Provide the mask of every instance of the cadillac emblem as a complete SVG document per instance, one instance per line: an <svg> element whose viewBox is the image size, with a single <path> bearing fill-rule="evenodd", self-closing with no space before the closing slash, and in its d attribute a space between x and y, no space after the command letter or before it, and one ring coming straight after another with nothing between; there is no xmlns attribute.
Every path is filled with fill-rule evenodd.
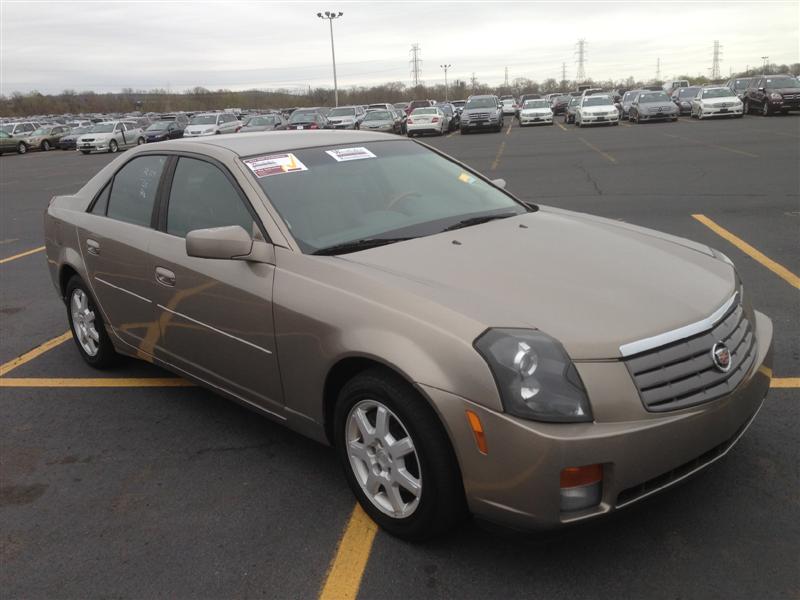
<svg viewBox="0 0 800 600"><path fill-rule="evenodd" d="M713 346L711 350L712 359L715 366L720 372L727 372L731 369L732 363L732 359L730 351L726 345L722 342L716 342Z"/></svg>

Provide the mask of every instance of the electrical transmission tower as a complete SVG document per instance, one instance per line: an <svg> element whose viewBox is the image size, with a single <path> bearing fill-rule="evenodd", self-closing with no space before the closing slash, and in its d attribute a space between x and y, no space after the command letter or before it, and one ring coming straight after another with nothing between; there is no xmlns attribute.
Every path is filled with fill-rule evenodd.
<svg viewBox="0 0 800 600"><path fill-rule="evenodd" d="M508 87L509 85L508 71L508 67L506 65L505 69L504 84L505 87Z"/></svg>
<svg viewBox="0 0 800 600"><path fill-rule="evenodd" d="M470 79L472 92L474 94L475 92L477 80L474 72L472 72L472 75Z"/></svg>
<svg viewBox="0 0 800 600"><path fill-rule="evenodd" d="M562 62L562 79L560 80L563 82L561 83L566 82L566 63L564 62Z"/></svg>
<svg viewBox="0 0 800 600"><path fill-rule="evenodd" d="M411 58L410 60L412 80L415 87L421 85L421 65L422 67L421 50L419 44L416 43L412 45L410 52Z"/></svg>
<svg viewBox="0 0 800 600"><path fill-rule="evenodd" d="M661 57L657 58L656 70L656 74L655 81L657 82L661 81L661 71L660 58Z"/></svg>
<svg viewBox="0 0 800 600"><path fill-rule="evenodd" d="M722 47L720 45L719 40L714 40L713 49L713 58L711 72L711 80L717 80L721 78L720 69L720 60Z"/></svg>
<svg viewBox="0 0 800 600"><path fill-rule="evenodd" d="M576 78L579 83L583 82L586 77L585 70L585 66L587 51L587 44L584 38L577 41L577 48L576 52L578 65Z"/></svg>

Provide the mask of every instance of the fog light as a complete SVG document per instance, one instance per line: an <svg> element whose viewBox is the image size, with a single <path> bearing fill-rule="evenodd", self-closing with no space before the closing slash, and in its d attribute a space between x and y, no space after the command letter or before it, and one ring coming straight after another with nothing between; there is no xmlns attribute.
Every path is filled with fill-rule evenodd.
<svg viewBox="0 0 800 600"><path fill-rule="evenodd" d="M560 476L560 507L562 512L574 511L584 509L598 505L602 497L602 480L603 476L602 465L596 464L578 467L569 467L562 470Z"/></svg>

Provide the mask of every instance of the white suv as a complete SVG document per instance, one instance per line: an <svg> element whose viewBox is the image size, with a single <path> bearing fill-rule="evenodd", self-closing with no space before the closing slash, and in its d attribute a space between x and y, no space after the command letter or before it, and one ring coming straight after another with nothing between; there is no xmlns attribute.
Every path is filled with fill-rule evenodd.
<svg viewBox="0 0 800 600"><path fill-rule="evenodd" d="M194 137L238 132L242 126L242 122L232 113L205 113L196 115L190 120L188 125L184 131L184 137Z"/></svg>
<svg viewBox="0 0 800 600"><path fill-rule="evenodd" d="M85 155L95 151L104 151L115 154L118 150L133 146L144 144L146 140L142 128L132 121L108 121L95 124L91 130L78 138L76 142L76 148Z"/></svg>
<svg viewBox="0 0 800 600"><path fill-rule="evenodd" d="M39 122L17 122L13 123L7 123L2 125L2 129L12 137L22 138L27 137L33 133L39 126Z"/></svg>

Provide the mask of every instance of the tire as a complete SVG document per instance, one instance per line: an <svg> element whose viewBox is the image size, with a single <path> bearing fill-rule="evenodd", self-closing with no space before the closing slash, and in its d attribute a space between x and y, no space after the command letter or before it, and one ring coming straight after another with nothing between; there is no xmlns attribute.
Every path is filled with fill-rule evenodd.
<svg viewBox="0 0 800 600"><path fill-rule="evenodd" d="M81 150L81 153L85 155L88 155L92 152L88 150Z"/></svg>
<svg viewBox="0 0 800 600"><path fill-rule="evenodd" d="M137 145L141 145L146 143L146 141L144 137L141 137L137 139Z"/></svg>
<svg viewBox="0 0 800 600"><path fill-rule="evenodd" d="M641 122L639 114L637 113L634 121L637 125L641 124Z"/></svg>
<svg viewBox="0 0 800 600"><path fill-rule="evenodd" d="M20 154L26 154L28 150L28 149L27 145L23 142L19 142L17 146L17 153Z"/></svg>
<svg viewBox="0 0 800 600"><path fill-rule="evenodd" d="M382 368L374 368L357 375L342 388L335 408L334 421L334 443L348 483L365 512L381 527L393 536L410 541L419 541L439 535L453 528L468 515L461 476L455 455L444 428L432 408L407 382L394 373ZM392 458L386 437L411 443L411 451L401 458ZM380 411L386 416L387 433L381 436L377 418ZM399 473L398 479L410 483L419 492L415 492L391 479ZM375 492L367 492L367 485L374 485ZM361 449L362 453L350 453L351 448ZM395 517L398 510L407 514Z"/></svg>
<svg viewBox="0 0 800 600"><path fill-rule="evenodd" d="M48 151L52 149L52 147L49 141L48 140L44 140L41 145L41 150L44 151Z"/></svg>
<svg viewBox="0 0 800 600"><path fill-rule="evenodd" d="M466 128L460 128L460 135L468 135L468 129Z"/></svg>
<svg viewBox="0 0 800 600"><path fill-rule="evenodd" d="M66 288L66 305L69 324L76 346L85 362L96 369L107 369L118 362L119 356L114 349L105 328L101 313L80 276L74 275L69 281Z"/></svg>
<svg viewBox="0 0 800 600"><path fill-rule="evenodd" d="M743 108L743 114L750 114L750 110L751 110L750 104L748 100L745 100Z"/></svg>
<svg viewBox="0 0 800 600"><path fill-rule="evenodd" d="M118 145L116 141L112 139L109 143L108 153L115 153L119 150Z"/></svg>
<svg viewBox="0 0 800 600"><path fill-rule="evenodd" d="M763 104L762 103L761 115L765 117L772 116L773 112L770 110L768 102L765 100Z"/></svg>
<svg viewBox="0 0 800 600"><path fill-rule="evenodd" d="M699 121L704 119L703 118L702 111L698 111L697 118Z"/></svg>
<svg viewBox="0 0 800 600"><path fill-rule="evenodd" d="M678 121L678 118L676 117L672 118L671 117L671 122L675 122Z"/></svg>
<svg viewBox="0 0 800 600"><path fill-rule="evenodd" d="M619 121L615 121L613 124L613 126L617 126L619 125Z"/></svg>

